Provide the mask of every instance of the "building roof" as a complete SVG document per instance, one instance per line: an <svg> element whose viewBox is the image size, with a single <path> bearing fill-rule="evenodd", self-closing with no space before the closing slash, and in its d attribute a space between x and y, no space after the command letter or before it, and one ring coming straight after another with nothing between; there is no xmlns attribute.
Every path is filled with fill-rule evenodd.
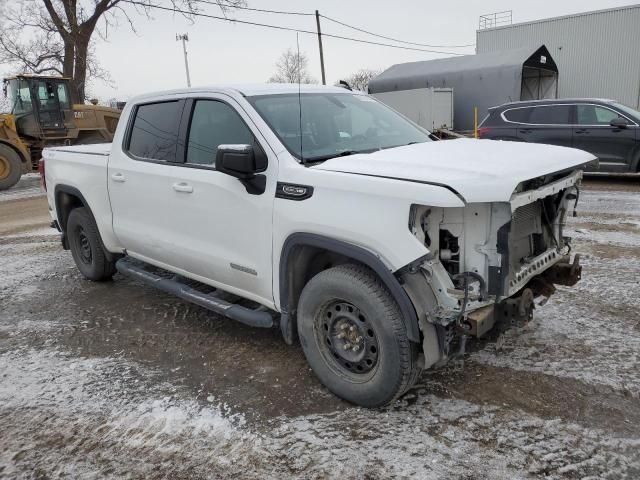
<svg viewBox="0 0 640 480"><path fill-rule="evenodd" d="M616 7L576 13L553 17L505 25L501 25L496 27L480 29L476 31L480 33L487 31L505 29L516 28L525 25L544 23L558 21L572 18L595 15L617 11L640 8L640 4L629 5Z"/></svg>
<svg viewBox="0 0 640 480"><path fill-rule="evenodd" d="M370 93L380 93L389 91L413 89L427 86L426 83L433 85L438 83L438 86L452 86L454 77L487 71L503 70L521 70L524 65L535 57L539 59L540 54L545 57L547 63L541 65L539 61L535 66L539 68L546 68L557 73L557 66L547 49L544 45L535 50L531 47L525 47L517 49L473 55L458 56L432 60L395 64L370 81L369 86Z"/></svg>

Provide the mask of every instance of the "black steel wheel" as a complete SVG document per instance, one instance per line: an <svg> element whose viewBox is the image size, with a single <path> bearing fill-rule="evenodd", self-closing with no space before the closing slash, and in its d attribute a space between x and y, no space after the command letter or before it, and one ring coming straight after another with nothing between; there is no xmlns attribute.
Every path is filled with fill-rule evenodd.
<svg viewBox="0 0 640 480"><path fill-rule="evenodd" d="M336 300L329 303L316 318L316 322L322 325L316 325L315 329L316 333L324 337L326 348L321 349L323 354L328 362L335 362L347 371L353 374L366 374L375 368L377 364L379 347L374 328L363 313L354 305L345 301Z"/></svg>
<svg viewBox="0 0 640 480"><path fill-rule="evenodd" d="M91 264L92 260L92 256L91 245L89 239L86 234L82 226L78 226L76 234L78 236L79 248L79 257L81 261L85 264Z"/></svg>
<svg viewBox="0 0 640 480"><path fill-rule="evenodd" d="M340 397L353 403L367 407L378 407L389 404L409 389L415 381L420 370L418 363L419 346L408 340L402 316L395 300L371 269L358 265L346 264L331 268L314 276L303 289L298 306L297 324L299 337L306 357L313 371L327 388Z"/></svg>

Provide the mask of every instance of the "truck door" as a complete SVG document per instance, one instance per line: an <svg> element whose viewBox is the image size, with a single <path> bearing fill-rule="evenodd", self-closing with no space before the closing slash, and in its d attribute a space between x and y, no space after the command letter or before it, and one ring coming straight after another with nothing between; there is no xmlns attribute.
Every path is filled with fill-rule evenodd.
<svg viewBox="0 0 640 480"><path fill-rule="evenodd" d="M164 233L163 242L172 252L171 264L192 273L226 289L263 303L273 303L272 288L272 217L277 175L277 158L244 110L231 97L219 96L189 100L185 108L185 121L184 164L170 166L168 204L163 221L171 225ZM239 180L216 170L215 159L218 146L224 144L252 144L256 154L267 155L266 192L252 195Z"/></svg>
<svg viewBox="0 0 640 480"><path fill-rule="evenodd" d="M171 164L176 162L178 133L185 100L174 100L135 105L130 114L130 121L122 148L114 147L109 158L107 182L113 217L113 229L121 244L130 255L166 265L173 261L173 250L167 247L165 240L170 229L174 228L169 212L172 193L170 179L172 172Z"/></svg>
<svg viewBox="0 0 640 480"><path fill-rule="evenodd" d="M636 128L628 122L628 127L612 126L611 121L622 116L617 112L604 106L589 104L577 104L577 124L574 129L574 148L585 150L599 158L601 170L611 172L624 172L629 170L636 150Z"/></svg>

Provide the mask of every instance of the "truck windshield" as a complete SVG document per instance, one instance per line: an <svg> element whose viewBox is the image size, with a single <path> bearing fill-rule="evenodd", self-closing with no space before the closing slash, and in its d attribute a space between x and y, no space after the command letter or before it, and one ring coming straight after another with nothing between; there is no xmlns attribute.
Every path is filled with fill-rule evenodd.
<svg viewBox="0 0 640 480"><path fill-rule="evenodd" d="M299 96L295 94L278 94L247 97L250 102L283 143L292 155L305 162L316 162L336 157L359 153L367 153L382 149L404 145L431 141L429 133L369 96L349 93L304 93ZM303 109L300 117L300 105Z"/></svg>

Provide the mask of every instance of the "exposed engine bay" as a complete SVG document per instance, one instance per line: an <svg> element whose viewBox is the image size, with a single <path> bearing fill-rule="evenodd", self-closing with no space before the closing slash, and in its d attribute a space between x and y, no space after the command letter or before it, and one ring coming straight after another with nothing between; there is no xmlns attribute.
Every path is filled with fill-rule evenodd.
<svg viewBox="0 0 640 480"><path fill-rule="evenodd" d="M573 285L580 279L581 270L578 254L571 262L571 240L563 232L566 215L575 210L579 196L580 172L540 185L532 190L525 189L536 184L519 185L508 203L474 203L461 208L442 208L419 205L412 205L408 228L430 252L421 263L412 265L404 277L405 287L423 321L437 326L441 338L445 331L447 336L481 337L499 323L518 324L532 319L535 300L543 296L541 304L555 291L554 284Z"/></svg>

